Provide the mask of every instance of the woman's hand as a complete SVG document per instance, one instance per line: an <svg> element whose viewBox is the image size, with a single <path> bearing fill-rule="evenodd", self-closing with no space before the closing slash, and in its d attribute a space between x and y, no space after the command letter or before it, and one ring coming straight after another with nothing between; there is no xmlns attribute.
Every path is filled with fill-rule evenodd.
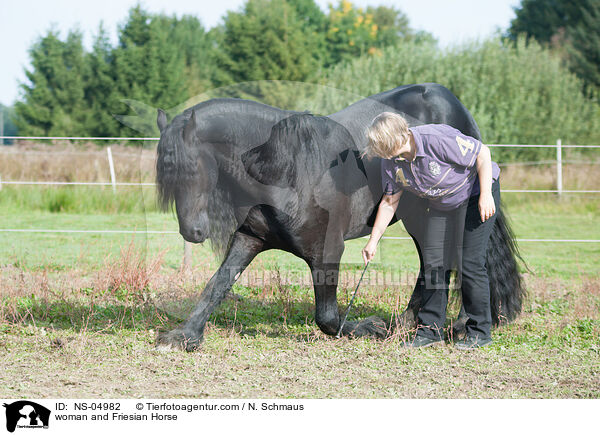
<svg viewBox="0 0 600 435"><path fill-rule="evenodd" d="M362 251L362 254L365 265L374 258L374 257L376 250L376 246L377 244L371 240L369 240L369 241Z"/></svg>
<svg viewBox="0 0 600 435"><path fill-rule="evenodd" d="M362 254L365 265L374 257L376 250L377 244L394 215L397 208L402 191L400 191L392 195L384 195L379 205L375 221L368 243L362 251Z"/></svg>
<svg viewBox="0 0 600 435"><path fill-rule="evenodd" d="M490 218L495 214L496 210L494 199L490 191L485 193L481 193L479 199L479 207L481 222L484 222Z"/></svg>

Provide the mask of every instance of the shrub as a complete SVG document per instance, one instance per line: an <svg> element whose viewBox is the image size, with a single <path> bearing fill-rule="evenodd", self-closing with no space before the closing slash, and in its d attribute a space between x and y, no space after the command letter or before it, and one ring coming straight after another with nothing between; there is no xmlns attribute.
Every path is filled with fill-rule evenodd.
<svg viewBox="0 0 600 435"><path fill-rule="evenodd" d="M594 97L588 99L582 93L582 82L561 65L560 59L533 41L527 43L523 38L515 44L506 44L496 38L481 42L475 42L442 50L432 44L404 43L396 47L387 47L378 57L362 57L352 62L340 65L331 69L322 83L334 89L323 93L318 104L330 113L341 109L350 102L349 96L358 99L402 85L415 83L436 82L448 87L473 114L480 128L484 141L488 143L519 144L554 144L559 137L566 144L600 144L600 107ZM495 160L542 160L554 155L554 149L527 148L494 149Z"/></svg>

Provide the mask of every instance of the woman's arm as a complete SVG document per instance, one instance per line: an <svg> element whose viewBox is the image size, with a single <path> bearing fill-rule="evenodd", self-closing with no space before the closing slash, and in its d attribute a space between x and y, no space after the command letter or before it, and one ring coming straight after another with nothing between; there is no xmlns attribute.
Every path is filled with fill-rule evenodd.
<svg viewBox="0 0 600 435"><path fill-rule="evenodd" d="M399 199L403 191L397 193L392 195L384 195L382 200L379 206L375 221L368 243L362 251L363 259L365 264L372 260L375 254L377 245L393 216L398 206Z"/></svg>
<svg viewBox="0 0 600 435"><path fill-rule="evenodd" d="M485 145L483 143L476 161L480 188L479 208L481 221L484 222L495 214L495 205L491 190L492 186L492 175L491 154L489 148Z"/></svg>

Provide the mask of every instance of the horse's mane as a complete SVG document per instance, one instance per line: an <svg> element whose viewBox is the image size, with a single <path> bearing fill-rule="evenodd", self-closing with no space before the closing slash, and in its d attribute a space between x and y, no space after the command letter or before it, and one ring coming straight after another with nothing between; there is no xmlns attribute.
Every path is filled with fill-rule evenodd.
<svg viewBox="0 0 600 435"><path fill-rule="evenodd" d="M213 144L228 143L237 148L247 148L252 144L262 143L261 136L266 136L255 122L244 122L244 118L238 115L250 115L255 119L266 121L269 126L274 124L288 112L256 102L239 99L222 98L206 101L189 108L174 118L166 129L161 134L161 138L157 148L156 177L159 205L164 212L172 208L174 201L175 189L181 182L196 175L198 170L196 150L184 143L184 133L194 112L196 120L195 132L200 140Z"/></svg>
<svg viewBox="0 0 600 435"><path fill-rule="evenodd" d="M195 169L193 160L190 153L183 144L183 135L178 133L182 130L187 120L183 113L182 115L175 117L165 132L161 133L161 137L157 149L156 172L156 181L159 207L164 211L170 210L174 204L176 188L181 180L190 178L194 173Z"/></svg>
<svg viewBox="0 0 600 435"><path fill-rule="evenodd" d="M264 184L283 186L296 186L300 177L315 180L319 178L329 166L336 153L340 151L337 147L352 148L353 142L351 135L344 127L329 118L304 112L293 114L283 119L273 126L270 136L264 144L253 149L242 155L242 160L249 175Z"/></svg>
<svg viewBox="0 0 600 435"><path fill-rule="evenodd" d="M247 149L252 144L263 143L268 135L268 129L263 125L271 126L289 112L259 103L238 99L213 99L194 106L177 115L163 131L157 149L156 172L156 181L159 207L165 212L173 209L177 188L189 180L198 176L199 164L199 148L186 144L186 131L193 129L192 133L202 142L214 144L229 144L234 148ZM209 216L210 227L210 240L213 248L219 255L224 253L237 226L230 193L217 182L215 187L211 192L206 209ZM217 164L213 159L202 159L201 165ZM213 169L216 175L217 168L202 167L206 173Z"/></svg>

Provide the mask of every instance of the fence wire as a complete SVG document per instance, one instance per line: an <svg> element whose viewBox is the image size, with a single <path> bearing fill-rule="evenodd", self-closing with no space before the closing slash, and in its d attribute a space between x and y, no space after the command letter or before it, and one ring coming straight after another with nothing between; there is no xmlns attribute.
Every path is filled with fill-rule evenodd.
<svg viewBox="0 0 600 435"><path fill-rule="evenodd" d="M528 148L556 148L559 155L558 160L548 160L536 162L516 162L503 164L500 166L546 164L555 164L560 167L565 163L588 164L598 164L598 162L585 162L562 160L560 153L561 148L576 148L599 149L600 145L563 145L559 139L556 144L488 144L489 147ZM113 234L180 234L176 231L160 231L146 230L142 231L130 230L86 230L64 229L0 229L0 232L11 233L58 233ZM71 182L49 181L26 181L0 180L0 191L3 185L35 185L74 186L78 185L87 186L130 186L153 187L156 183L140 183L118 182L114 178L114 174L111 174L113 182ZM161 138L155 137L66 137L56 136L52 137L38 136L0 136L0 140L8 139L15 140L53 140L76 141L111 141L115 142L132 141L157 141ZM600 190L566 190L560 189L545 190L505 189L502 193L541 193L598 194ZM543 239L523 238L516 241L521 242L572 243L600 243L598 239ZM22 151L14 151L9 148L0 150L2 154L57 154L51 150L47 152L30 150ZM59 152L63 154L103 154L105 151L93 152ZM141 149L139 154L131 153L115 153L115 155L123 156L150 157L141 155ZM411 240L411 237L399 237L385 236L381 239L398 240ZM112 160L112 156L109 151L109 159ZM561 179L558 186L562 186Z"/></svg>

